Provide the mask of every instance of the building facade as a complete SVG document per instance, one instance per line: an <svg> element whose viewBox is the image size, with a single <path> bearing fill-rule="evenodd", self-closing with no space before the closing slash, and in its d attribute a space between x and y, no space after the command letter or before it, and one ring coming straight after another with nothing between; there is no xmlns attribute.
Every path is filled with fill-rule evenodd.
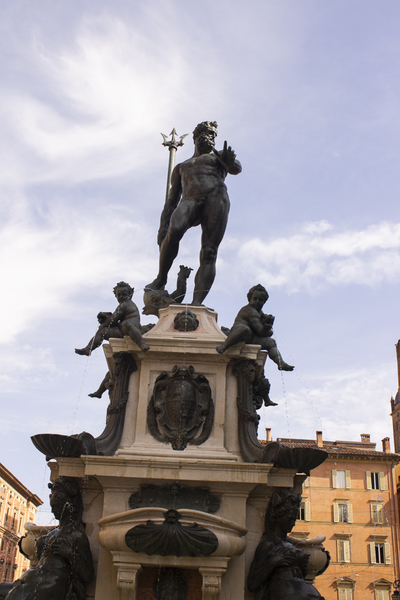
<svg viewBox="0 0 400 600"><path fill-rule="evenodd" d="M19 551L18 544L20 537L24 535L24 527L25 523L29 522L33 523L36 516L37 509L42 503L41 499L22 484L5 466L0 463L0 583L7 582L11 582L19 578L21 574L29 568L29 560Z"/></svg>
<svg viewBox="0 0 400 600"><path fill-rule="evenodd" d="M400 578L398 569L399 559L399 538L395 475L394 469L400 457L390 452L389 437L382 440L382 451L377 451L368 434L361 434L361 442L337 441L323 441L321 432L317 432L316 440L277 439L286 446L320 447L327 451L328 459L313 471L303 484L302 501L298 520L291 535L305 539L311 539L321 535L327 536L323 546L329 551L331 559L330 566L315 582L317 589L326 600L390 600L394 581Z"/></svg>
<svg viewBox="0 0 400 600"><path fill-rule="evenodd" d="M400 453L400 339L395 346L396 348L397 367L398 377L398 389L396 394L394 398L391 398L391 413L393 430L394 448L396 453Z"/></svg>

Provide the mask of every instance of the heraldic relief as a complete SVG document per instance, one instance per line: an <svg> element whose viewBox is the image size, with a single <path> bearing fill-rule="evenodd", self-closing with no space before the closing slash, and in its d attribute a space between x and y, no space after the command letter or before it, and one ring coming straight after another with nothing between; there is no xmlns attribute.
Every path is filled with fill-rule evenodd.
<svg viewBox="0 0 400 600"><path fill-rule="evenodd" d="M154 385L153 392L147 411L147 421L149 429L154 438L161 442L169 442L174 450L184 450L188 444L200 445L208 439L212 429L214 417L214 405L211 395L211 389L208 381L204 375L196 374L193 366L176 366L169 373L163 372L158 376Z"/></svg>

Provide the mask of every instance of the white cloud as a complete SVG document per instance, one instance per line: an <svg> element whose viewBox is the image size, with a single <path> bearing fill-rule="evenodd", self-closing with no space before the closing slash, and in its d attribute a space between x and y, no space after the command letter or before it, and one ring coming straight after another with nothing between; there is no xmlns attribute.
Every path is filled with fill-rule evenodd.
<svg viewBox="0 0 400 600"><path fill-rule="evenodd" d="M377 443L377 450L381 450L381 438L388 436L393 440L390 413L390 398L395 390L393 376L393 365L381 364L360 369L353 369L337 372L319 372L309 376L307 382L301 381L295 393L290 392L279 398L276 391L270 397L279 403L279 407L262 409L262 416L259 433L260 437L264 437L264 426L272 427L273 437L292 437L314 439L316 430L322 429L324 439L332 441L338 439L360 441L360 433L369 433L372 441ZM296 376L295 370L292 377ZM389 387L392 381L393 387Z"/></svg>
<svg viewBox="0 0 400 600"><path fill-rule="evenodd" d="M363 230L346 230L342 232L335 232L329 223L322 221L303 225L298 233L286 238L282 237L267 241L255 238L242 244L238 253L242 272L250 273L253 278L268 282L268 287L283 287L292 293L303 289L314 291L329 285L344 285L353 284L375 286L384 282L400 281L400 223L383 222L372 225Z"/></svg>
<svg viewBox="0 0 400 600"><path fill-rule="evenodd" d="M71 297L81 289L95 288L116 283L115 278L126 278L137 286L146 284L150 273L156 272L156 259L146 249L150 233L144 224L136 221L133 212L116 208L101 208L95 213L69 207L55 206L44 225L38 228L37 223L15 219L3 227L0 237L0 280L9 283L8 292L0 296L0 311L3 316L2 343L7 343L29 326L47 317L65 315ZM10 318L3 317L10 314Z"/></svg>
<svg viewBox="0 0 400 600"><path fill-rule="evenodd" d="M2 177L5 182L35 181L66 179L70 182L120 175L128 172L152 169L154 162L154 132L186 120L192 124L193 114L207 112L209 105L224 104L223 84L219 81L216 66L219 60L213 57L212 68L208 69L207 47L200 54L190 52L183 35L174 37L166 28L160 17L150 11L147 17L152 27L141 27L140 23L125 23L120 19L105 14L97 17L87 17L81 20L74 40L59 47L55 41L37 39L29 49L32 72L41 83L41 95L28 88L24 91L15 86L1 89L0 109L7 127L3 142L8 168L2 170ZM213 93L205 102L202 86L205 76Z"/></svg>
<svg viewBox="0 0 400 600"><path fill-rule="evenodd" d="M53 349L39 346L35 348L28 344L19 344L7 343L9 344L0 346L1 368L0 378L2 394L15 394L26 386L30 386L37 383L42 380L47 380L60 374L57 369L53 354Z"/></svg>

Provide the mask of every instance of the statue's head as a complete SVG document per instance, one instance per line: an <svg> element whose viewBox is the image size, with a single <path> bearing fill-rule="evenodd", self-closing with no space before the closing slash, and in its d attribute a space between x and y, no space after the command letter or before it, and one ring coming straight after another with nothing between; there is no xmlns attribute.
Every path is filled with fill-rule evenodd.
<svg viewBox="0 0 400 600"><path fill-rule="evenodd" d="M254 303L254 301L253 296L257 298L257 304L261 302L262 302L260 309L268 299L269 295L265 287L260 284L257 284L250 289L247 295L247 298L250 304Z"/></svg>
<svg viewBox="0 0 400 600"><path fill-rule="evenodd" d="M50 498L50 503L53 514L59 520L65 517L75 520L80 523L82 517L83 507L79 486L75 478L67 477L59 477L54 483L50 483L49 487L51 491Z"/></svg>
<svg viewBox="0 0 400 600"><path fill-rule="evenodd" d="M286 533L290 533L295 524L298 514L301 501L301 497L292 490L287 488L283 488L273 493L267 508L265 519L265 531L273 529L276 523L280 520Z"/></svg>
<svg viewBox="0 0 400 600"><path fill-rule="evenodd" d="M199 151L203 153L210 152L212 151L215 145L215 139L217 135L217 122L206 121L197 125L193 132L193 139L196 146Z"/></svg>
<svg viewBox="0 0 400 600"><path fill-rule="evenodd" d="M127 283L122 281L122 282L117 283L117 284L113 289L115 295L119 303L121 303L132 298L134 292L134 288L133 288Z"/></svg>
<svg viewBox="0 0 400 600"><path fill-rule="evenodd" d="M107 318L112 316L112 313L110 312L99 312L97 316L97 317L99 324L103 324L107 319Z"/></svg>
<svg viewBox="0 0 400 600"><path fill-rule="evenodd" d="M199 123L195 128L193 132L193 140L197 140L196 139L200 134L213 135L214 139L217 135L217 128L218 126L216 121L206 121Z"/></svg>

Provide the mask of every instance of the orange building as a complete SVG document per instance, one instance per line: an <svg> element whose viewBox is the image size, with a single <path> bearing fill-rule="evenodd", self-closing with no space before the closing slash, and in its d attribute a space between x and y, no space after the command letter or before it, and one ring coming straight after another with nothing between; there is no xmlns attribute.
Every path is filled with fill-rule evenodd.
<svg viewBox="0 0 400 600"><path fill-rule="evenodd" d="M36 516L37 508L43 503L41 499L22 484L5 466L0 463L0 583L7 582L11 582L20 577L23 572L29 568L29 560L22 554L21 554L17 545L20 537L24 535L24 525L28 522L34 522Z"/></svg>
<svg viewBox="0 0 400 600"><path fill-rule="evenodd" d="M317 589L326 600L390 600L393 582L400 578L398 567L399 563L398 517L394 468L400 457L390 452L389 437L382 440L382 451L377 451L368 434L361 434L361 442L339 441L323 441L321 432L317 432L316 440L277 438L285 446L299 446L323 448L328 454L327 460L313 471L303 484L302 501L299 518L291 534L296 537L310 539L322 535L326 536L324 546L331 556L330 567L314 581ZM267 429L267 440L271 431Z"/></svg>
<svg viewBox="0 0 400 600"><path fill-rule="evenodd" d="M400 339L395 346L396 348L397 367L398 375L398 389L395 398L391 397L391 413L393 429L394 443L395 452L400 454Z"/></svg>

